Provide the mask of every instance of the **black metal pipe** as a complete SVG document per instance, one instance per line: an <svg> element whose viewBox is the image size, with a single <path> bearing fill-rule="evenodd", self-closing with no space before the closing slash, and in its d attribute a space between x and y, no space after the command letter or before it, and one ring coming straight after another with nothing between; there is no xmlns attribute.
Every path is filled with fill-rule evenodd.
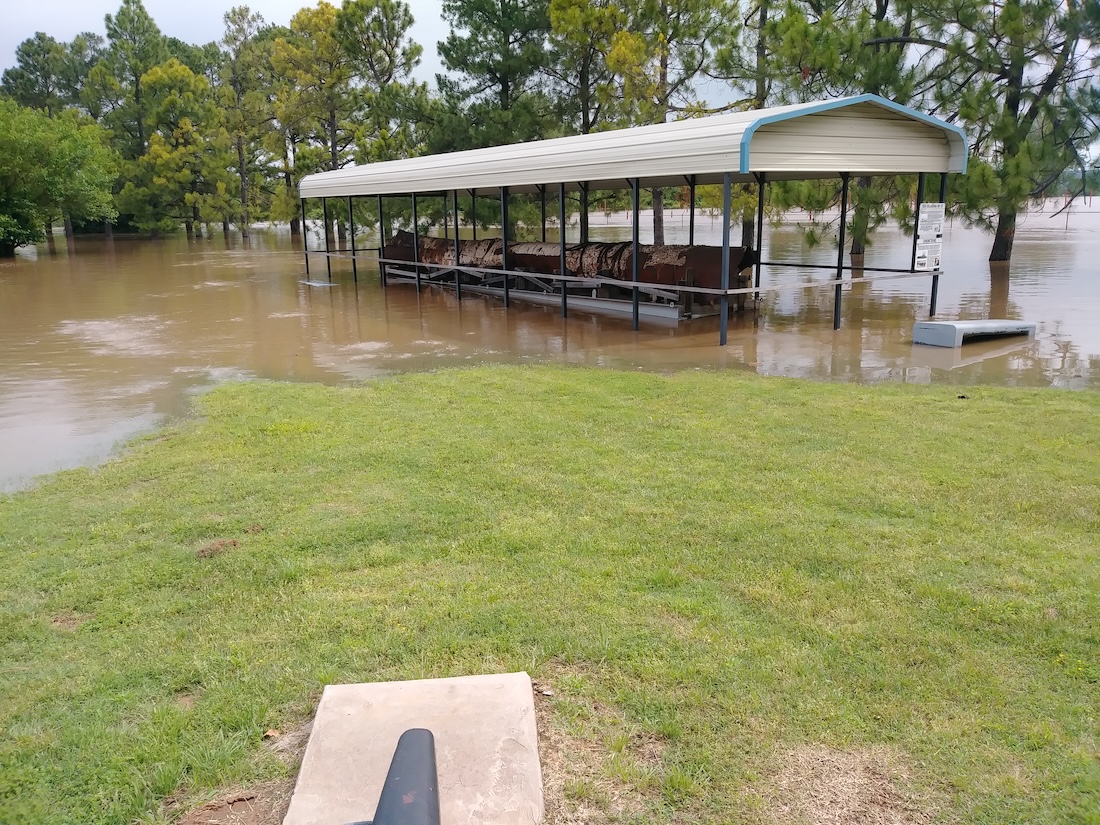
<svg viewBox="0 0 1100 825"><path fill-rule="evenodd" d="M756 239L756 253L757 261L755 267L754 287L759 288L761 283L762 255L762 245L764 225L764 213L766 178L764 172L756 174L757 180L758 198L755 231ZM754 294L754 299L759 299L758 294Z"/></svg>
<svg viewBox="0 0 1100 825"><path fill-rule="evenodd" d="M454 203L455 227L454 252L455 254L455 279L456 297L458 301L462 301L461 280L461 273L457 267L461 267L460 248L460 218L458 194L458 189L452 191L452 195Z"/></svg>
<svg viewBox="0 0 1100 825"><path fill-rule="evenodd" d="M347 199L349 218L349 229L351 245L351 252L353 275L353 281L357 284L357 266L356 257L355 234L355 226L353 208L353 197L349 195Z"/></svg>
<svg viewBox="0 0 1100 825"><path fill-rule="evenodd" d="M915 272L920 211L922 207L925 184L925 173L921 172L918 176L918 182L914 215L913 233L910 270Z"/></svg>
<svg viewBox="0 0 1100 825"><path fill-rule="evenodd" d="M383 207L383 199L381 193L377 197L377 201L379 225L379 267L380 283L384 288L387 284L385 254L386 233L384 220Z"/></svg>
<svg viewBox="0 0 1100 825"><path fill-rule="evenodd" d="M562 296L561 302L562 318L568 317L567 291L568 282L564 278L567 274L567 257L565 223L566 216L565 195L565 188L564 183L559 183L558 191L559 207L560 244L560 274L564 277L561 282Z"/></svg>
<svg viewBox="0 0 1100 825"><path fill-rule="evenodd" d="M413 192L411 197L412 205L412 218L413 240L412 250L413 254L416 288L418 294L421 290L421 275L419 263L419 233L417 203L417 194Z"/></svg>
<svg viewBox="0 0 1100 825"><path fill-rule="evenodd" d="M328 276L328 281L332 281L330 246L330 232L329 213L327 203L327 198L322 198L323 204L323 214L325 225L324 232L325 242L326 264Z"/></svg>
<svg viewBox="0 0 1100 825"><path fill-rule="evenodd" d="M732 174L728 172L723 175L723 219L721 265L721 289L727 291L730 287L730 228L732 208L731 204ZM728 332L729 296L723 292L720 301L720 346L727 345Z"/></svg>
<svg viewBox="0 0 1100 825"><path fill-rule="evenodd" d="M308 281L309 275L309 261L308 238L308 230L306 222L306 218L305 197L299 199L302 216L302 234L306 276Z"/></svg>
<svg viewBox="0 0 1100 825"><path fill-rule="evenodd" d="M843 265L846 237L846 223L849 189L849 173L842 173L842 190L836 273L836 278L839 282L843 278ZM841 316L842 285L838 283L835 288L834 299L833 327L836 331L840 328Z"/></svg>
<svg viewBox="0 0 1100 825"><path fill-rule="evenodd" d="M811 269L823 269L833 272L836 270L835 264L823 265L825 264L810 264L795 262L786 262L764 261L763 264L772 267L785 267ZM848 271L858 269L862 271L875 272L908 273L912 274L913 270L906 268L874 267L855 267L848 265L842 267L843 270Z"/></svg>
<svg viewBox="0 0 1100 825"><path fill-rule="evenodd" d="M506 309L510 306L509 277L508 233L509 213L509 192L508 187L501 187L500 191L501 205L502 233L502 264L504 283L504 305Z"/></svg>
<svg viewBox="0 0 1100 825"><path fill-rule="evenodd" d="M691 175L689 179L689 246L694 246L695 228L696 183L696 175Z"/></svg>
<svg viewBox="0 0 1100 825"><path fill-rule="evenodd" d="M637 285L640 281L640 182L638 178L631 179L633 208L632 245L632 279L635 285L632 289L632 314L633 330L638 331L640 327L640 317L639 290Z"/></svg>

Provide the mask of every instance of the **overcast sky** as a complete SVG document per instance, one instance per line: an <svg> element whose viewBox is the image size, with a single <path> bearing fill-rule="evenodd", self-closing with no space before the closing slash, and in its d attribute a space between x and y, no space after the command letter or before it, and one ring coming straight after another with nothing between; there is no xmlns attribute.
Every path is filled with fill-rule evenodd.
<svg viewBox="0 0 1100 825"><path fill-rule="evenodd" d="M0 0L0 70L14 65L16 46L36 32L42 31L60 41L71 41L79 32L88 31L105 34L104 15L116 13L121 0ZM308 0L168 0L144 0L144 5L163 33L194 44L203 44L220 38L224 32L223 15L233 5L248 5L253 11L261 14L268 23L287 25L292 15L301 7L315 4ZM448 27L441 17L439 3L432 0L406 0L415 18L411 36L425 48L422 61L416 72L419 79L431 81L441 69L435 44L446 36Z"/></svg>

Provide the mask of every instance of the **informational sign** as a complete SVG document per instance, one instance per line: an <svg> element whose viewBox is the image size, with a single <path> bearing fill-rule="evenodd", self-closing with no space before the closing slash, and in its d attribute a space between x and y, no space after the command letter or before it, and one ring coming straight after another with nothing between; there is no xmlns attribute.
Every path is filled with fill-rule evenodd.
<svg viewBox="0 0 1100 825"><path fill-rule="evenodd" d="M945 203L923 203L920 207L917 223L915 270L939 272L941 268L942 242L945 207Z"/></svg>

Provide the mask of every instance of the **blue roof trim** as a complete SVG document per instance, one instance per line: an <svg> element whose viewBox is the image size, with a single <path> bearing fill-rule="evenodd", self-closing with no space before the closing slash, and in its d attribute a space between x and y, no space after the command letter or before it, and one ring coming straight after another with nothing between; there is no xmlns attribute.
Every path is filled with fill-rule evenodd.
<svg viewBox="0 0 1100 825"><path fill-rule="evenodd" d="M961 128L938 119L920 111L897 103L881 96L869 93L852 97L822 102L796 111L767 115L752 123L743 133L740 144L740 174L750 174L749 152L751 140L757 129L763 126L799 117L847 107L864 103L872 103L905 115L948 132L956 134L962 140L963 148L962 174L966 172L969 147L965 132Z"/></svg>

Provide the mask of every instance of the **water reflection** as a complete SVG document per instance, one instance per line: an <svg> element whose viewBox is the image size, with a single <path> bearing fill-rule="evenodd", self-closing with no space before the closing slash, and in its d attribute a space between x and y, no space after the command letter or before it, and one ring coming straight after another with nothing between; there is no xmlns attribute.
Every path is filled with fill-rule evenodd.
<svg viewBox="0 0 1100 825"><path fill-rule="evenodd" d="M546 361L656 370L736 368L767 374L856 381L899 381L1100 388L1100 284L1094 274L1100 254L1100 213L1074 215L1068 230L1036 214L1021 223L1012 270L989 268L987 237L956 224L947 228L939 318L1017 317L1039 324L1035 340L968 345L963 351L937 352L910 344L912 323L928 314L929 278L866 281L844 288L843 329L832 331L832 289L791 289L767 294L758 313L731 318L728 347L719 348L717 318L632 332L629 321L574 313L564 321L556 309L516 304L506 312L497 300L405 287L380 288L376 269L361 262L358 285L352 283L347 261L334 262L334 286L315 288L302 284L302 255L286 233L257 230L247 244L235 235L155 241L78 239L74 248L24 250L16 260L0 262L0 487L9 490L36 474L104 457L119 440L188 410L190 395L216 383L254 377L332 382L366 379L389 373L479 363ZM764 252L768 258L835 268L835 251L828 243L811 249L796 227L768 230ZM882 230L866 253L866 267L907 266L911 241L896 230ZM830 269L765 268L763 283L794 287L830 279ZM592 233L596 239L626 240L631 229L595 218ZM696 228L699 243L719 243L721 226L704 215ZM667 226L669 243L686 242L688 226L673 213ZM360 246L377 245L377 239L363 234ZM323 261L315 257L313 273L324 272Z"/></svg>

